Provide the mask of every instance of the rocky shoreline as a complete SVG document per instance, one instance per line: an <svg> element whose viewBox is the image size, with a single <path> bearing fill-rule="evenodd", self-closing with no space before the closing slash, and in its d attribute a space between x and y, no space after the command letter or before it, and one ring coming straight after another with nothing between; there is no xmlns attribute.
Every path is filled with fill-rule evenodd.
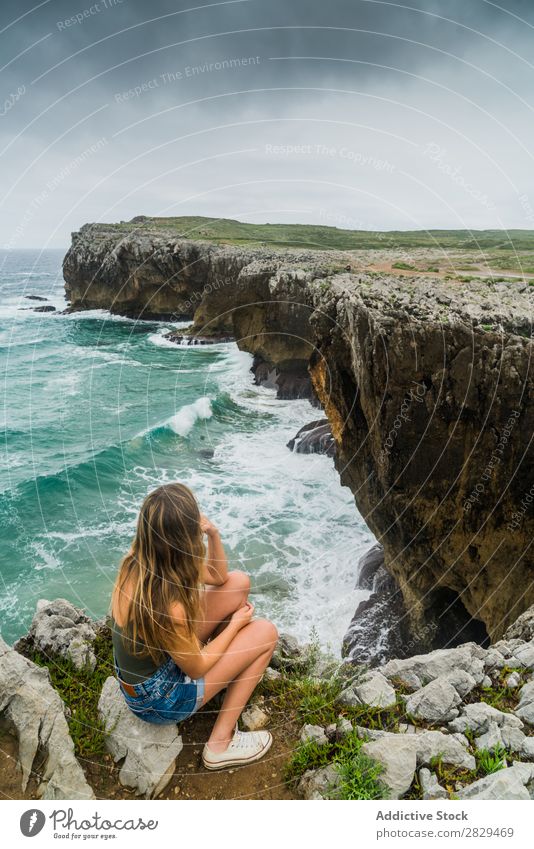
<svg viewBox="0 0 534 849"><path fill-rule="evenodd" d="M315 645L301 645L292 637L283 635L264 678L242 718L244 729L272 726L277 736L289 724L281 775L290 795L284 798L529 799L534 799L534 606L512 625L501 640L486 649L473 642L403 659L394 659L373 669L336 660L321 653ZM13 647L0 643L0 713L3 728L16 736L20 793L26 793L30 776L35 792L25 798L80 799L102 798L93 767L102 763L108 775L105 793L115 798L130 794L152 799L169 793L186 797L187 776L177 769L177 760L190 741L184 739L182 725L150 725L139 720L127 709L112 671L110 632L104 619L96 623L65 599L39 602L29 633ZM193 760L198 798L209 798L211 777ZM234 793L241 796L259 764L237 772ZM213 721L211 714L202 711L186 724ZM271 798L267 783L257 797ZM90 698L93 708L82 710ZM198 724L192 740L199 740Z"/></svg>
<svg viewBox="0 0 534 849"><path fill-rule="evenodd" d="M482 644L499 639L517 616L534 602L532 540L534 516L530 508L520 509L529 493L534 450L529 402L533 392L530 331L534 292L528 281L471 280L467 283L417 274L393 274L365 272L365 256L354 252L245 247L186 239L146 222L141 225L86 225L76 234L63 264L67 295L73 310L101 307L127 315L146 318L184 318L194 321L187 337L201 341L231 337L252 356L256 382L275 387L280 398L306 397L325 411L333 441L331 451L342 482L352 490L357 507L384 549L385 588L390 600L388 616L395 615L412 653L472 640ZM357 619L376 622L379 609L367 604L348 630L347 652L361 644Z"/></svg>

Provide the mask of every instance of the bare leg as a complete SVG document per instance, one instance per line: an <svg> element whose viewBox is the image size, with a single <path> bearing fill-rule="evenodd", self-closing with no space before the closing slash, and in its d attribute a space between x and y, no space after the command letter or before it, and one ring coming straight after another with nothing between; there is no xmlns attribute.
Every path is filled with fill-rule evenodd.
<svg viewBox="0 0 534 849"><path fill-rule="evenodd" d="M270 660L278 639L278 633L274 625L267 620L258 619L245 626L236 636L222 657L205 676L205 690L203 704L207 703L215 694L226 687L226 692L222 706L212 730L208 743L211 750L216 753L226 750L233 736L235 725Z"/></svg>
<svg viewBox="0 0 534 849"><path fill-rule="evenodd" d="M250 580L247 574L238 570L229 572L226 582L219 586L208 586L204 594L204 606L205 618L198 623L197 634L201 642L206 642L214 633L221 624L247 601L250 585Z"/></svg>

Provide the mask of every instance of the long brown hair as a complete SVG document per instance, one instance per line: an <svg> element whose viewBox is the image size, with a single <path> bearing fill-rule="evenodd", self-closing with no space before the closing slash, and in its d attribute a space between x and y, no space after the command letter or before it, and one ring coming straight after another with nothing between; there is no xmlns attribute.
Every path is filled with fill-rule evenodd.
<svg viewBox="0 0 534 849"><path fill-rule="evenodd" d="M141 657L149 655L159 665L166 654L180 641L169 612L172 604L179 601L185 610L187 637L194 637L195 624L199 618L201 603L201 571L206 553L200 522L199 506L191 490L182 483L173 483L158 487L146 497L139 515L136 533L129 552L122 560L113 594L118 601L126 580L131 579L132 588L127 619L128 633L124 633L124 641L128 651Z"/></svg>

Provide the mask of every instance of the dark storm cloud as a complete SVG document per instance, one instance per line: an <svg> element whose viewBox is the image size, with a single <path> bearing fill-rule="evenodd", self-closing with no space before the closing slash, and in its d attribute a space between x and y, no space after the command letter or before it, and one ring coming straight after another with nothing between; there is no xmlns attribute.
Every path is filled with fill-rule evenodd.
<svg viewBox="0 0 534 849"><path fill-rule="evenodd" d="M239 189L227 188L224 197L211 194L223 181L232 186L244 178L259 187L256 209L272 210L271 215L299 219L299 210L358 205L352 220L374 222L375 210L381 207L385 226L408 226L428 209L428 227L453 203L453 212L483 223L488 210L472 204L476 190L467 191L454 169L475 169L468 186L485 183L493 172L507 172L495 192L519 192L513 159L531 133L531 67L527 64L534 17L529 1L497 3L426 0L398 4L373 0L251 0L217 3L123 0L50 0L36 4L7 1L1 6L0 37L4 109L1 121L3 171L9 175L0 223L8 235L18 221L18 246L29 241L65 242L67 231L92 217L112 218L144 211L156 214L175 198L179 212L254 215L251 202ZM304 146L318 142L339 148L341 143L351 145L353 160L362 161L374 151L394 162L395 173L384 187L370 169L357 175L358 200L338 197L344 190L310 187L315 175L333 184L354 178L341 154L312 161L307 154L291 164L268 153L270 141ZM404 171L421 176L428 194L445 192L446 201L413 202L398 176ZM434 155L439 121L452 130L446 154ZM288 177L302 176L296 212L288 212L294 194L281 188ZM373 127L375 133L331 129L349 119ZM168 180L160 176L181 162L204 161L202 168L192 165ZM504 216L523 215L526 207L515 199ZM282 180L270 193L260 181ZM218 128L222 123L240 126L232 132Z"/></svg>

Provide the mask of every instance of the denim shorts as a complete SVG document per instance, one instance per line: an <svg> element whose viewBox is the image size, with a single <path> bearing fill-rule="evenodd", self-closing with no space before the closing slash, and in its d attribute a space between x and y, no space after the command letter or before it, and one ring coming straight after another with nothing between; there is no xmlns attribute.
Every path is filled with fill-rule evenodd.
<svg viewBox="0 0 534 849"><path fill-rule="evenodd" d="M121 683L120 671L115 663L115 670L123 696L130 710L139 718L145 721L159 724L174 723L184 720L195 713L202 704L204 693L204 678L192 679L183 672L169 656L167 661L151 676L140 683L132 685L136 693L135 697L125 691Z"/></svg>

